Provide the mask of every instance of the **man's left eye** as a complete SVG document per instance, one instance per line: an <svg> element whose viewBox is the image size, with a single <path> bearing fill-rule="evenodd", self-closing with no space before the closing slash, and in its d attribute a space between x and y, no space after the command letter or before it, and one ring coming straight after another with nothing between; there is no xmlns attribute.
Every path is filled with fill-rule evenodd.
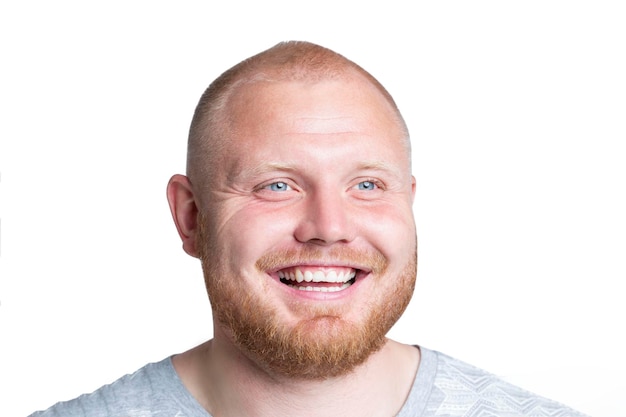
<svg viewBox="0 0 626 417"><path fill-rule="evenodd" d="M286 191L290 189L289 185L284 182L280 181L278 182L272 183L268 185L267 186L266 188L272 191L280 192L282 191Z"/></svg>
<svg viewBox="0 0 626 417"><path fill-rule="evenodd" d="M375 183L371 181L363 181L358 184L358 189L361 190L373 190L377 187Z"/></svg>

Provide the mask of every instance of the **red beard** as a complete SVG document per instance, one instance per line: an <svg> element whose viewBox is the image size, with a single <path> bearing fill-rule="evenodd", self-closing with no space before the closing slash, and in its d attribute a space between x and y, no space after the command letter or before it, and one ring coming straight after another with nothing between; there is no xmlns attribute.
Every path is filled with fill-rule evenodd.
<svg viewBox="0 0 626 417"><path fill-rule="evenodd" d="M345 375L364 362L369 356L383 347L386 341L386 335L405 310L412 296L415 283L417 259L413 256L388 292L377 298L373 298L361 320L356 322L345 319L342 310L350 306L332 307L293 305L300 320L294 325L289 325L281 319L272 305L248 292L237 281L237 277L225 276L221 268L224 261L216 247L207 245L207 235L202 215L199 219L199 252L213 313L225 332L246 356L267 372L274 375L300 379L323 379ZM366 279L380 279L382 274L387 268L387 261L380 252L364 253L344 248L340 251L329 251L324 255L353 264L368 266L373 276ZM266 254L255 264L260 271L270 270L275 265L293 264L294 259L303 264L321 258L321 252L304 248L303 250Z"/></svg>

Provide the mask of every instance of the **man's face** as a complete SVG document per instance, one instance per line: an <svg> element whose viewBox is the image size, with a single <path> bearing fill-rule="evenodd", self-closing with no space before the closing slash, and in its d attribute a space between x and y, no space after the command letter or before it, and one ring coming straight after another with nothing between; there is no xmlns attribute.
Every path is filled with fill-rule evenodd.
<svg viewBox="0 0 626 417"><path fill-rule="evenodd" d="M410 173L405 134L398 124L390 105L374 87L359 78L314 83L288 82L259 82L238 89L227 105L228 136L204 189L196 191L200 206L200 231L198 245L218 330L250 359L268 372L296 378L323 378L345 374L383 346L386 334L405 309L413 292L416 266L416 240L412 209L414 182Z"/></svg>

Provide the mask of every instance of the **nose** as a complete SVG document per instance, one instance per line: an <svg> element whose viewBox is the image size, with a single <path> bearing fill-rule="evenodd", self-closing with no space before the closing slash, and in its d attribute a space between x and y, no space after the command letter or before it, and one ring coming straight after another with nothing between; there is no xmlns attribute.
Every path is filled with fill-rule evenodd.
<svg viewBox="0 0 626 417"><path fill-rule="evenodd" d="M338 242L342 242L346 243L351 241L355 238L356 230L355 226L357 219L354 218L354 214L350 209L350 205L347 196L337 191L316 191L308 194L304 200L301 215L302 216L295 230L294 235L299 242L327 246Z"/></svg>

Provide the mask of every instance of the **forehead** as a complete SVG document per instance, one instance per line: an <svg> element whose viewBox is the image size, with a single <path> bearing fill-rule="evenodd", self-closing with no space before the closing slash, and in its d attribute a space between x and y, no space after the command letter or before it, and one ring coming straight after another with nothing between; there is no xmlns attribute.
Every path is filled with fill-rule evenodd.
<svg viewBox="0 0 626 417"><path fill-rule="evenodd" d="M260 133L277 130L316 134L327 134L349 132L361 130L373 132L379 130L382 136L409 139L396 109L376 87L362 77L357 75L313 82L301 81L259 81L242 83L233 91L224 110L226 127L231 134L231 139L237 139L239 132Z"/></svg>
<svg viewBox="0 0 626 417"><path fill-rule="evenodd" d="M222 133L219 144L214 149L209 178L214 179L237 176L239 172L259 169L273 164L306 167L303 161L307 160L311 162L321 156L327 157L317 160L321 164L326 160L343 158L361 164L394 166L404 176L410 176L410 159L407 133L399 119L396 108L370 82L356 77L309 82L295 81L259 81L243 83L234 89L222 110Z"/></svg>

